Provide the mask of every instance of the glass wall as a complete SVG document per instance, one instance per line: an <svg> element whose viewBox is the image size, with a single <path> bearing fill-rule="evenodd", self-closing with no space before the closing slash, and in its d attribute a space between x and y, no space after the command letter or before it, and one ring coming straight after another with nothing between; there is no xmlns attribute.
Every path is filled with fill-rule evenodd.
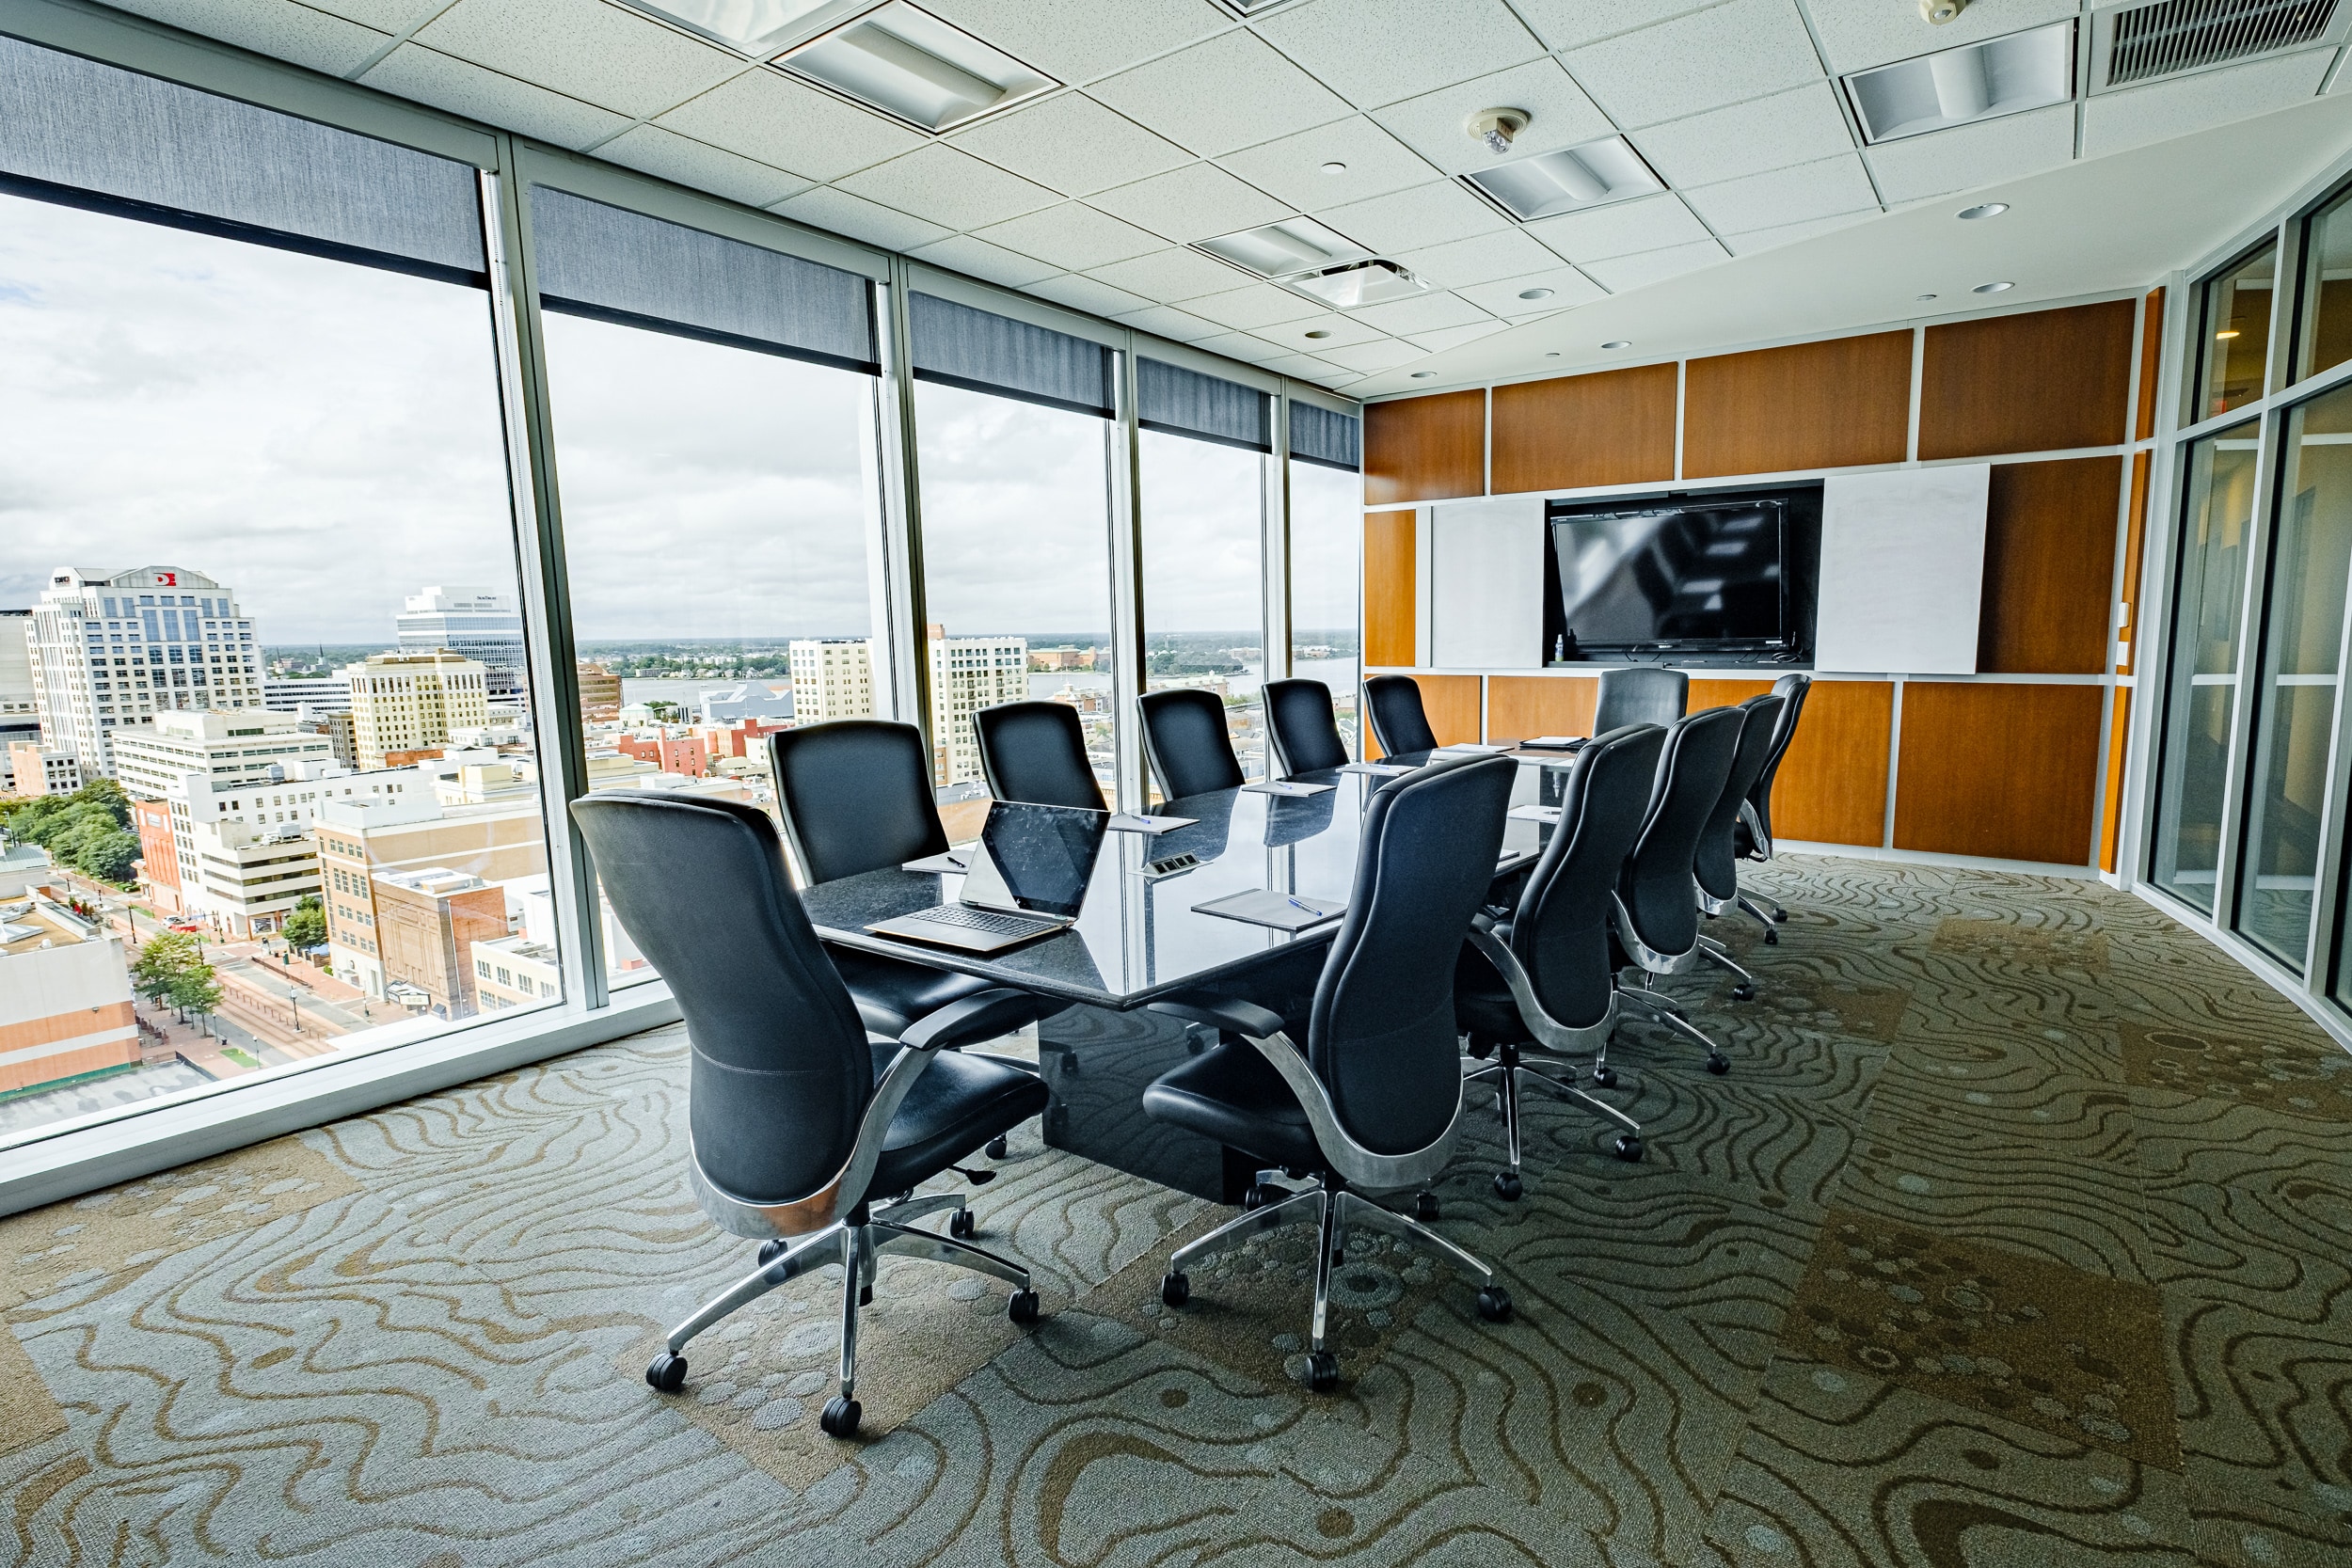
<svg viewBox="0 0 2352 1568"><path fill-rule="evenodd" d="M2298 335L2297 379L2305 379L2352 359L2352 193L2346 193L2311 216L2304 226L2303 318Z"/></svg>
<svg viewBox="0 0 2352 1568"><path fill-rule="evenodd" d="M1294 676L1322 680L1332 691L1342 736L1352 757L1359 756L1358 720L1361 660L1360 562L1362 532L1362 480L1359 472L1294 457L1289 465L1291 639Z"/></svg>
<svg viewBox="0 0 2352 1568"><path fill-rule="evenodd" d="M2200 420L2241 407L2264 395L2279 251L2274 241L2204 284L2201 290L2201 343L2194 419Z"/></svg>

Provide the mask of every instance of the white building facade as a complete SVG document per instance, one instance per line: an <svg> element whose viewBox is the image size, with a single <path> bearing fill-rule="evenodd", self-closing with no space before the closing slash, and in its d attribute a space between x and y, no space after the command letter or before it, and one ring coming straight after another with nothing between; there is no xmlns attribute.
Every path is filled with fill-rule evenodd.
<svg viewBox="0 0 2352 1568"><path fill-rule="evenodd" d="M253 627L230 591L204 574L159 565L116 573L86 568L57 567L33 613L29 645L37 712L44 745L74 754L85 777L114 776L114 740L119 733L150 724L157 713L194 709L239 710L262 706L262 665Z"/></svg>
<svg viewBox="0 0 2352 1568"><path fill-rule="evenodd" d="M792 688L792 718L802 725L838 720L874 718L872 642L868 640L792 640L787 648Z"/></svg>
<svg viewBox="0 0 2352 1568"><path fill-rule="evenodd" d="M940 626L933 624L929 640L930 689L936 784L944 787L983 777L973 715L979 709L1027 698L1027 644L1021 637L947 638Z"/></svg>
<svg viewBox="0 0 2352 1568"><path fill-rule="evenodd" d="M475 586L433 586L405 597L404 610L395 617L398 651L408 655L448 650L484 665L487 690L493 698L520 699L527 691L522 620L513 594Z"/></svg>
<svg viewBox="0 0 2352 1568"><path fill-rule="evenodd" d="M481 730L489 724L487 672L481 663L453 653L379 654L340 672L349 690L358 766L367 769L384 768L388 754L447 746L453 731Z"/></svg>

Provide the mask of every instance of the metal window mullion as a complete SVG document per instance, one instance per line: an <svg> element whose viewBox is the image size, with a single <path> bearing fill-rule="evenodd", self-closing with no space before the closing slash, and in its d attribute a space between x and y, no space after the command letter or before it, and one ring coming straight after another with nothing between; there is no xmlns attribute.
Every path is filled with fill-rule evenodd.
<svg viewBox="0 0 2352 1568"><path fill-rule="evenodd" d="M871 631L887 660L894 718L922 727L932 749L941 738L930 735L930 670L926 655L927 587L924 578L921 493L918 454L919 430L912 356L909 304L911 266L901 258L894 258L877 318L882 332L878 467L882 477L882 561L876 563L885 612Z"/></svg>
<svg viewBox="0 0 2352 1568"><path fill-rule="evenodd" d="M2296 352L2302 277L2302 223L2292 215L2280 223L2277 237L2277 261L2273 282L2271 316L2264 389L2265 397L2275 395L2291 385L2297 356Z"/></svg>
<svg viewBox="0 0 2352 1568"><path fill-rule="evenodd" d="M1264 626L1261 682L1289 678L1293 672L1293 619L1291 586L1293 553L1289 450L1290 401L1279 392L1272 398L1272 450L1263 467L1262 599ZM1267 758L1270 778L1272 757Z"/></svg>
<svg viewBox="0 0 2352 1568"><path fill-rule="evenodd" d="M1112 613L1115 787L1115 804L1120 811L1143 811L1148 797L1137 701L1144 689L1144 603L1141 578L1143 519L1140 488L1140 445L1133 336L1118 354L1114 418L1106 434L1111 460L1106 464Z"/></svg>
<svg viewBox="0 0 2352 1568"><path fill-rule="evenodd" d="M2248 526L2248 562L2240 606L2233 705L2226 757L2221 822L2217 847L2215 923L2235 932L2241 928L2239 892L2245 870L2243 838L2253 774L2249 747L2255 734L2254 706L2258 700L2262 659L2261 634L2266 605L2275 511L2269 487L2263 483L2276 451L2276 412L2265 412L2260 418L2252 514Z"/></svg>

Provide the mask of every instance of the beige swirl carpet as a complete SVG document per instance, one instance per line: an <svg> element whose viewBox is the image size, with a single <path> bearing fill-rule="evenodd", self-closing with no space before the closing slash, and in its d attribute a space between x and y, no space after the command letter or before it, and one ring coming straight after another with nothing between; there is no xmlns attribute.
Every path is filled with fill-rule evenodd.
<svg viewBox="0 0 2352 1568"><path fill-rule="evenodd" d="M849 1448L816 1432L834 1348L834 1280L799 1281L694 1346L689 1390L664 1401L638 1374L660 1328L748 1265L748 1248L705 1225L682 1182L683 1041L672 1031L626 1041L0 1224L0 1474L7 1560L23 1563L1038 1565L1783 1565L2342 1564L2352 1560L2352 1059L2276 995L2138 901L2081 882L1795 858L1756 878L1798 911L1776 948L1721 922L1766 983L1753 1005L1701 984L1686 992L1737 1064L1721 1081L1662 1033L1630 1026L1614 1051L1650 1152L1639 1166L1611 1160L1592 1118L1536 1101L1523 1202L1493 1198L1494 1122L1482 1112L1447 1183L1442 1227L1499 1265L1521 1309L1508 1327L1479 1323L1466 1290L1407 1251L1359 1242L1341 1277L1342 1393L1319 1399L1292 1382L1304 1314L1304 1235L1281 1233L1199 1275L1185 1314L1160 1308L1154 1285L1168 1243L1220 1212L1016 1139L1003 1179L976 1195L983 1236L1036 1270L1049 1318L1016 1330L993 1284L909 1263L886 1271L864 1337L868 1442Z"/></svg>

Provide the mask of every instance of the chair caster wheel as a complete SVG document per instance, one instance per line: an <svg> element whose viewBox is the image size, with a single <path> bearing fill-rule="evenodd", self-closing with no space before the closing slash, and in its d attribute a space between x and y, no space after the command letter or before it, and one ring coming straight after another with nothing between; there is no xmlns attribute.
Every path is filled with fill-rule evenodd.
<svg viewBox="0 0 2352 1568"><path fill-rule="evenodd" d="M827 1402L820 1415L820 1426L825 1433L838 1439L850 1439L856 1435L862 1416L862 1406L856 1401L837 1396Z"/></svg>
<svg viewBox="0 0 2352 1568"><path fill-rule="evenodd" d="M1521 1197L1523 1190L1521 1179L1515 1172L1499 1172L1493 1180L1493 1186L1497 1196L1505 1201L1517 1201Z"/></svg>
<svg viewBox="0 0 2352 1568"><path fill-rule="evenodd" d="M947 1228L950 1237L962 1240L972 1239L977 1233L977 1222L975 1214L968 1208L956 1211L951 1216Z"/></svg>
<svg viewBox="0 0 2352 1568"><path fill-rule="evenodd" d="M757 1252L757 1262L764 1266L773 1261L787 1249L787 1242L779 1238L770 1240L761 1243Z"/></svg>
<svg viewBox="0 0 2352 1568"><path fill-rule="evenodd" d="M1731 994L1736 1001L1746 1002L1754 1000L1756 994L1755 985L1743 982L1734 987Z"/></svg>
<svg viewBox="0 0 2352 1568"><path fill-rule="evenodd" d="M1189 1277L1182 1272L1171 1272L1164 1275L1161 1287L1161 1299L1167 1307L1182 1308L1189 1299Z"/></svg>
<svg viewBox="0 0 2352 1568"><path fill-rule="evenodd" d="M1619 1134L1613 1142L1613 1150L1617 1158L1628 1163L1637 1163L1643 1159L1644 1149L1640 1137L1630 1134Z"/></svg>
<svg viewBox="0 0 2352 1568"><path fill-rule="evenodd" d="M1339 1365L1336 1355L1328 1350L1320 1350L1310 1354L1306 1380L1309 1389L1318 1393L1327 1393L1336 1387L1339 1382Z"/></svg>
<svg viewBox="0 0 2352 1568"><path fill-rule="evenodd" d="M1438 1219L1440 1211L1438 1199L1434 1193L1423 1191L1416 1195L1414 1205L1414 1216L1418 1221L1428 1222Z"/></svg>
<svg viewBox="0 0 2352 1568"><path fill-rule="evenodd" d="M989 1141L984 1147L984 1152L989 1159L1001 1162L1009 1157L1009 1145L1006 1137L1000 1136Z"/></svg>
<svg viewBox="0 0 2352 1568"><path fill-rule="evenodd" d="M1017 1324L1029 1324L1037 1323L1041 1316L1040 1297L1034 1290L1022 1290L1012 1292L1008 1303L1008 1319Z"/></svg>
<svg viewBox="0 0 2352 1568"><path fill-rule="evenodd" d="M1508 1291L1499 1286L1488 1286L1479 1291L1476 1303L1479 1315L1484 1321L1498 1323L1508 1322L1513 1315L1513 1304Z"/></svg>
<svg viewBox="0 0 2352 1568"><path fill-rule="evenodd" d="M1265 1206L1270 1199L1270 1196L1263 1184L1254 1182L1245 1189L1242 1200L1242 1206L1245 1212L1254 1211Z"/></svg>
<svg viewBox="0 0 2352 1568"><path fill-rule="evenodd" d="M1776 909L1772 917L1774 924L1785 924L1788 918L1788 911Z"/></svg>
<svg viewBox="0 0 2352 1568"><path fill-rule="evenodd" d="M1719 1053L1711 1053L1708 1060L1707 1070L1712 1074L1719 1076L1726 1074L1730 1065L1726 1057Z"/></svg>
<svg viewBox="0 0 2352 1568"><path fill-rule="evenodd" d="M1778 945L1780 941L1777 929L1768 928L1764 931L1762 940L1768 945Z"/></svg>
<svg viewBox="0 0 2352 1568"><path fill-rule="evenodd" d="M863 1285L860 1290L858 1299L858 1305L862 1307L871 1305L874 1297L873 1287L869 1285Z"/></svg>
<svg viewBox="0 0 2352 1568"><path fill-rule="evenodd" d="M664 1352L657 1355L649 1364L644 1374L651 1388L663 1393L675 1393L683 1387L688 1370L688 1362L684 1357Z"/></svg>
<svg viewBox="0 0 2352 1568"><path fill-rule="evenodd" d="M1594 1067L1590 1074L1592 1081L1597 1086L1604 1088L1613 1088L1617 1085L1618 1076L1614 1069L1604 1065Z"/></svg>

